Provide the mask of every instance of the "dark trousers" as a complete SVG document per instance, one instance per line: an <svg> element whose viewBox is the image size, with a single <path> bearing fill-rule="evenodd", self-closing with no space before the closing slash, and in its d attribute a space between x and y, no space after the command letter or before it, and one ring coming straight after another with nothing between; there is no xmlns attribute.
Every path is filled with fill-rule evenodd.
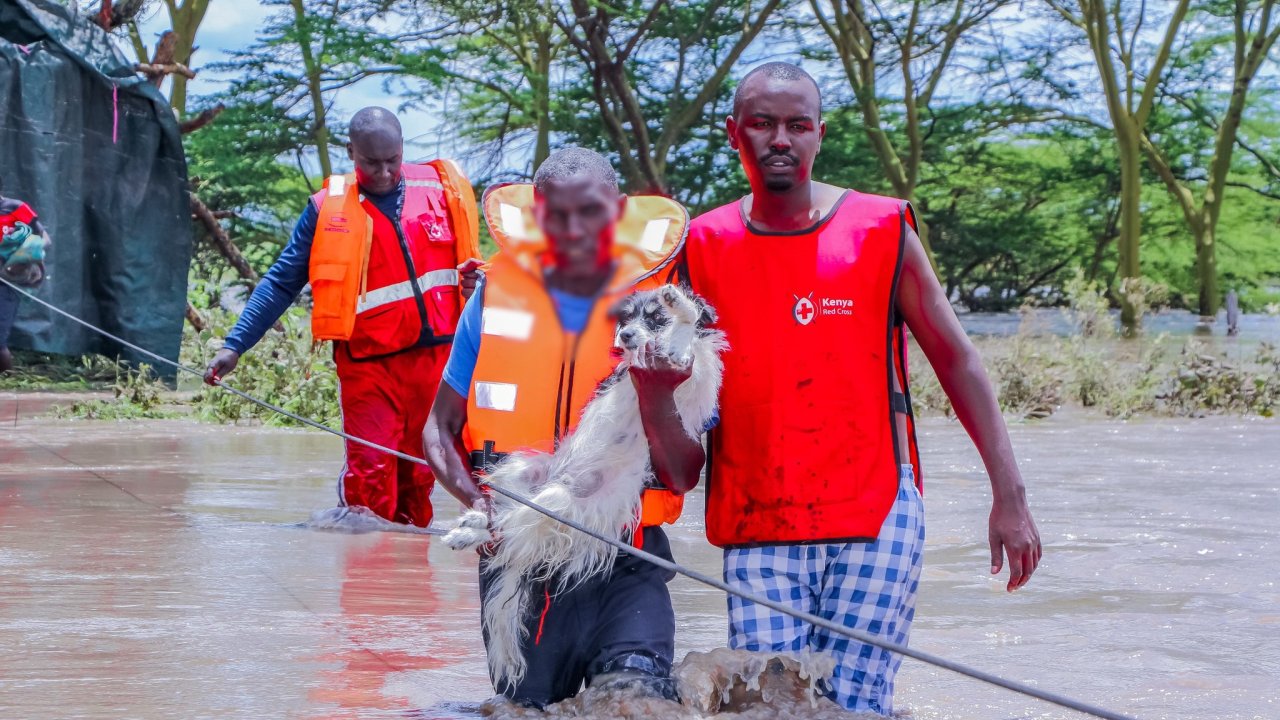
<svg viewBox="0 0 1280 720"><path fill-rule="evenodd" d="M554 585L535 584L525 624L529 635L521 650L529 666L526 675L516 687L504 686L504 694L514 702L541 708L576 695L584 684L591 685L594 678L618 672L641 681L648 691L675 700L674 684L670 677L674 653L675 619L667 583L674 575L642 560L620 553L610 574L584 583L568 591L557 593ZM660 527L644 528L643 549L671 561L670 542ZM480 588L482 600L488 594L491 578L482 559L480 567Z"/></svg>
<svg viewBox="0 0 1280 720"><path fill-rule="evenodd" d="M15 321L21 296L17 291L7 285L0 284L0 348L7 347L9 336Z"/></svg>

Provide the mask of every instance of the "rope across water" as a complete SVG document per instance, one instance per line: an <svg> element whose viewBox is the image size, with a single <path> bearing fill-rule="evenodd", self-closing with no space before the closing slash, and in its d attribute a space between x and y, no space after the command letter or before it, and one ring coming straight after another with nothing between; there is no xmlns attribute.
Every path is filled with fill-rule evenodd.
<svg viewBox="0 0 1280 720"><path fill-rule="evenodd" d="M1109 720L1134 720L1132 717L1021 682L1001 677L931 653L875 637L806 612L796 610L776 601L734 588L723 581L641 550L620 539L597 533L572 520L540 506L515 492L491 485L493 491L595 539L662 568L837 634L1002 688L1092 716ZM410 462L426 465L425 460L337 430L312 419L298 415L219 381L218 387L239 397L308 426ZM37 297L0 276L0 282L12 288L27 298L76 323L158 362L203 379L203 372L168 359L95 326Z"/></svg>

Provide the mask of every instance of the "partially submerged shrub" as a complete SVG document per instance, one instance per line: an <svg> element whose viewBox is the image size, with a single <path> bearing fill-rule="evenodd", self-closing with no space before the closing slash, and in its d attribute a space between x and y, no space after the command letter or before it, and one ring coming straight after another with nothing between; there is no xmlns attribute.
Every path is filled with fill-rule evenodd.
<svg viewBox="0 0 1280 720"><path fill-rule="evenodd" d="M241 356L236 370L227 381L231 386L297 414L332 426L339 423L338 386L331 345L312 343L307 312L295 307L282 320L283 333L271 329L253 349ZM227 423L256 421L275 426L298 426L297 422L283 415L249 402L218 388L202 386L192 401L196 412L202 420ZM224 338L234 324L234 316L225 312L210 312L206 329L198 333L189 328L184 335L182 352L184 363L201 369L221 346Z"/></svg>
<svg viewBox="0 0 1280 720"><path fill-rule="evenodd" d="M1020 334L1013 337L1011 353L994 358L989 364L995 383L1001 410L1028 419L1041 419L1053 414L1061 404L1063 383L1054 359L1051 343L1045 343L1046 338Z"/></svg>
<svg viewBox="0 0 1280 720"><path fill-rule="evenodd" d="M68 406L57 406L51 413L56 417L67 419L117 420L173 418L178 414L171 408L166 406L167 387L157 379L148 364L140 364L136 371L117 365L115 382L109 385L114 397L107 399L96 398L77 401Z"/></svg>
<svg viewBox="0 0 1280 720"><path fill-rule="evenodd" d="M1095 280L1086 280L1082 270L1077 270L1074 276L1065 283L1063 290L1066 302L1064 313L1073 331L1072 335L1084 338L1110 338L1116 335L1116 323L1110 311L1110 303L1101 285Z"/></svg>
<svg viewBox="0 0 1280 720"><path fill-rule="evenodd" d="M1232 361L1223 353L1210 351L1203 343L1191 339L1184 348L1160 396L1168 411L1178 415L1193 416L1217 413L1257 414L1271 417L1280 405L1280 355L1274 346L1265 343L1260 346L1251 363Z"/></svg>

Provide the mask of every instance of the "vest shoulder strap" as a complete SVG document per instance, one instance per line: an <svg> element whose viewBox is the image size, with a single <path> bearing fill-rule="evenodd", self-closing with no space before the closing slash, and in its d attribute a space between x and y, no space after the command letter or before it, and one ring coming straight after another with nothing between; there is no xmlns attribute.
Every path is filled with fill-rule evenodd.
<svg viewBox="0 0 1280 720"><path fill-rule="evenodd" d="M459 264L471 258L481 258L481 251L479 245L479 220L475 195L471 183L457 163L448 159L437 159L428 163L438 173L444 193L457 248L457 260Z"/></svg>

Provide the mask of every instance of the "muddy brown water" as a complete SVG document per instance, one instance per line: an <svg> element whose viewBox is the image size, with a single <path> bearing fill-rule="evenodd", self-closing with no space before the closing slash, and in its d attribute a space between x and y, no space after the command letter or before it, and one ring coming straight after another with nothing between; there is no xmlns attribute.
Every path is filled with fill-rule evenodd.
<svg viewBox="0 0 1280 720"><path fill-rule="evenodd" d="M321 433L169 421L114 423L52 420L42 416L51 396L0 394L0 718L339 718L470 717L491 693L479 634L474 555L453 553L432 537L391 533L345 534L296 528L315 510L334 505L340 445ZM1279 718L1280 709L1280 421L1258 419L1151 420L1123 422L1057 415L1039 423L1013 425L1012 432L1045 544L1044 564L1027 589L1010 597L986 572L987 481L961 427L942 419L923 423L928 541L913 646L1144 718ZM1081 716L908 660L898 678L898 704L917 718L1072 718ZM725 609L721 594L680 578L671 585L679 622L677 655L724 645ZM720 554L703 541L700 495L671 533L677 559L704 572L718 572ZM455 502L440 496L440 517L452 517Z"/></svg>

